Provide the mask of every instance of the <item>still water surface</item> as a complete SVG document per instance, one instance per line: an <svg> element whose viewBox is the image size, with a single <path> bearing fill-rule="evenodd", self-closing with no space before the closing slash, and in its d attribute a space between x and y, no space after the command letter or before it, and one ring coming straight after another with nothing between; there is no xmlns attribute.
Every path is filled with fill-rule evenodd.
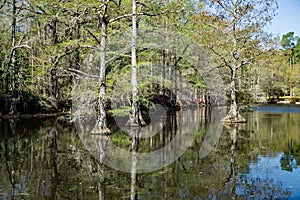
<svg viewBox="0 0 300 200"><path fill-rule="evenodd" d="M179 126L184 126L187 120L180 120L184 116L189 116L193 122L197 122L197 130L193 133L195 138L186 152L175 162L162 169L147 173L132 174L112 169L100 163L87 149L74 125L69 123L67 119L37 119L1 120L0 125L0 199L233 199L300 199L300 107L287 105L265 106L254 108L253 112L243 113L249 122L238 126L224 126L217 120L221 112L215 110L201 109L181 111L169 115L165 125L159 133L149 138L144 138L139 141L138 151L146 152L158 149L170 142L175 135L184 132ZM121 148L130 149L132 140L115 126L112 122L111 127L114 133L109 139Z"/></svg>

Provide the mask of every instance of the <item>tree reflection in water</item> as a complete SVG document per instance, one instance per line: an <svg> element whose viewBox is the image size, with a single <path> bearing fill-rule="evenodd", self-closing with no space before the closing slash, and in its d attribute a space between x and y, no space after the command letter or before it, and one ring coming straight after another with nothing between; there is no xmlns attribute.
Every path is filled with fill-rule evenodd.
<svg viewBox="0 0 300 200"><path fill-rule="evenodd" d="M284 170L292 172L293 170L297 168L297 163L299 162L297 157L297 153L300 152L300 145L295 145L293 140L289 140L288 145L288 149L284 151L284 153L281 158L280 162L281 164L281 168Z"/></svg>
<svg viewBox="0 0 300 200"><path fill-rule="evenodd" d="M300 127L299 121L300 116L293 115L289 124L285 115L270 116L254 112L249 114L247 125L224 127L216 117L219 113L212 109L207 115L208 109L193 110L188 110L166 119L166 125L160 133L151 138L139 138L138 130L131 130L131 142L121 144L123 148L130 149L128 161L130 172L123 172L112 169L102 164L106 158L106 145L112 137L94 135L92 140L97 149L97 156L91 156L83 144L73 125L57 119L1 120L0 125L1 134L0 139L0 199L142 199L269 199L283 199L296 196L299 176L299 160L300 144L296 134ZM180 128L190 120L194 120L199 125L194 142L183 155L177 161L163 169L148 173L135 173L141 165L137 153L142 152L153 151L170 142L176 135L185 132ZM213 124L213 131L208 131L209 124ZM263 158L272 159L270 164ZM278 171L282 176L274 176ZM178 120L184 115L184 121ZM294 182L287 183L292 178Z"/></svg>
<svg viewBox="0 0 300 200"><path fill-rule="evenodd" d="M227 182L225 184L225 190L221 191L221 193L216 195L223 198L226 192L231 191L230 196L235 199L287 199L291 196L291 192L288 188L284 188L284 185L280 182L273 180L275 179L269 178L264 179L257 177L251 177L245 174L240 174L236 172L236 165L238 142L237 142L239 135L242 128L242 124L224 124L230 136L232 144L231 143L230 172Z"/></svg>
<svg viewBox="0 0 300 200"><path fill-rule="evenodd" d="M98 165L97 175L99 178L98 190L99 198L97 199L101 200L104 200L105 194L105 170L104 161L106 154L106 144L110 137L104 134L93 134L92 137L93 137L97 147L97 161L98 159L97 167Z"/></svg>
<svg viewBox="0 0 300 200"><path fill-rule="evenodd" d="M110 137L104 134L93 134L93 137L96 143L97 149L98 168L99 184L98 186L99 200L104 200L105 198L105 169L104 162L106 154L106 145ZM132 135L131 146L132 155L131 164L131 168L130 175L131 179L130 190L130 199L133 200L137 199L137 195L138 195L136 191L137 183L137 167L138 159L137 155L139 143L139 136L141 129L141 127L131 127L129 128L130 132L131 137Z"/></svg>
<svg viewBox="0 0 300 200"><path fill-rule="evenodd" d="M137 194L136 190L137 186L137 168L138 160L137 155L139 143L139 137L141 129L141 127L130 127L130 135L134 136L132 138L131 148L132 150L132 158L131 163L132 161L131 169L131 173L130 171L131 177L131 181L130 198L132 200L136 200L137 198Z"/></svg>

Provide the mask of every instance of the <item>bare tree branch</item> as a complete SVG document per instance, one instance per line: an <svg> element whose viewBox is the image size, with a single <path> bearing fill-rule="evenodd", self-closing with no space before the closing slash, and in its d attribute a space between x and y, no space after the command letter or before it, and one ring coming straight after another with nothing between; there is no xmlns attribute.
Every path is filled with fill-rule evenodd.
<svg viewBox="0 0 300 200"><path fill-rule="evenodd" d="M70 68L69 67L68 71L73 72L80 74L81 74L87 77L94 78L98 79L99 77L98 76L89 74L82 71Z"/></svg>
<svg viewBox="0 0 300 200"><path fill-rule="evenodd" d="M225 11L230 13L230 14L234 15L234 11L233 13L232 10L224 5L221 1L222 0L219 0L215 1L218 5L222 7Z"/></svg>
<svg viewBox="0 0 300 200"><path fill-rule="evenodd" d="M128 47L126 48L125 48L119 53L108 60L107 59L106 64L108 64L114 60L118 57L120 56L125 52L131 48L132 47Z"/></svg>
<svg viewBox="0 0 300 200"><path fill-rule="evenodd" d="M232 70L232 68L230 64L228 62L225 57L218 52L211 46L207 46L207 48L208 48L215 54L220 58L221 58L221 59L227 67L231 70Z"/></svg>
<svg viewBox="0 0 300 200"><path fill-rule="evenodd" d="M12 61L12 58L14 53L17 49L24 48L31 49L31 47L27 45L17 45L19 46L14 46L11 50L9 57L9 59L7 65L10 65Z"/></svg>
<svg viewBox="0 0 300 200"><path fill-rule="evenodd" d="M76 48L68 50L61 54L57 56L57 57L53 63L53 66L56 67L61 59L66 56L72 53L77 50L78 50L79 47L76 47Z"/></svg>
<svg viewBox="0 0 300 200"><path fill-rule="evenodd" d="M0 6L0 13L6 3L7 1L8 0L4 0L3 4L1 5Z"/></svg>
<svg viewBox="0 0 300 200"><path fill-rule="evenodd" d="M96 41L100 46L101 42L97 37L94 33L93 35L93 33L89 28L85 28L88 32Z"/></svg>
<svg viewBox="0 0 300 200"><path fill-rule="evenodd" d="M178 11L171 12L168 10L163 11L158 13L154 13L140 12L135 14L138 16L147 16L151 17L163 15L167 13L177 13L182 12L182 10ZM132 17L134 15L131 13L129 14L125 14L114 18L109 20L108 22L110 23L116 21L120 20L121 19Z"/></svg>
<svg viewBox="0 0 300 200"><path fill-rule="evenodd" d="M82 45L79 47L83 48L87 48L95 50L100 52L100 48L94 46L88 45Z"/></svg>

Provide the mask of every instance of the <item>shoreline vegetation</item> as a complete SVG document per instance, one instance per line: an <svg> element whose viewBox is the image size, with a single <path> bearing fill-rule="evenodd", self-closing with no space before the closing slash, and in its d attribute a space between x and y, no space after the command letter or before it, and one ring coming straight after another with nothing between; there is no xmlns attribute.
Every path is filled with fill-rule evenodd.
<svg viewBox="0 0 300 200"><path fill-rule="evenodd" d="M41 118L39 119L46 118L50 118L54 117L67 116L71 115L71 112L67 111L69 112L64 112L50 113L46 114L44 113L28 114L23 114L7 115L0 115L0 119L20 119L37 118Z"/></svg>
<svg viewBox="0 0 300 200"><path fill-rule="evenodd" d="M57 102L51 98L42 97L26 92L19 92L16 98L11 95L4 94L0 94L0 118L30 118L35 117L39 118L50 117L54 116L67 115L69 112L70 114L71 106L70 102Z"/></svg>
<svg viewBox="0 0 300 200"><path fill-rule="evenodd" d="M60 103L59 104L55 103L49 98L48 99L35 97L29 94L25 94L26 98L23 95L23 99L27 99L23 102L21 99L15 100L16 108L18 112L16 113L9 113L9 109L7 109L3 106L0 107L0 119L7 119L30 118L47 118L51 117L72 116L72 106L70 102L64 104ZM250 112L252 111L251 107L255 105L276 104L283 104L300 105L300 98L296 97L292 98L287 96L281 96L283 97L271 98L264 100L266 101L252 102L251 104L244 106L240 106L240 112ZM157 102L152 102L160 105L165 108L167 112L177 111L189 109L195 109L199 107L211 107L210 103L203 103L196 100L191 102L178 102L174 105L170 104L164 104ZM1 105L5 105L9 108L11 107L11 104L14 100L8 96L2 94L0 97L0 101ZM110 110L112 109L107 109L107 115L110 116L116 115ZM143 107L143 112L149 108ZM229 108L229 105L220 105L225 106Z"/></svg>

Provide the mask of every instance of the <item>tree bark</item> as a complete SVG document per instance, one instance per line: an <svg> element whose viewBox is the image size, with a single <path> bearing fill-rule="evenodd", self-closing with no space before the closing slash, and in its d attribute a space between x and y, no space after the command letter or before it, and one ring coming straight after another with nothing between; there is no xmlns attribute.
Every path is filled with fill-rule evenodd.
<svg viewBox="0 0 300 200"><path fill-rule="evenodd" d="M135 126L146 125L146 124L141 114L140 105L138 94L137 72L137 55L136 51L137 41L137 21L136 4L136 0L132 0L132 13L133 11L132 18L132 69L131 80L132 94L131 109L128 122L125 124L128 126Z"/></svg>
<svg viewBox="0 0 300 200"><path fill-rule="evenodd" d="M53 59L52 63L54 66L55 67L51 69L50 76L51 94L54 100L56 101L57 97L58 89L58 84L57 69L57 65ZM58 20L56 16L55 19L52 20L51 29L52 27L52 42L54 46L57 45L58 40L57 31L57 24Z"/></svg>
<svg viewBox="0 0 300 200"><path fill-rule="evenodd" d="M105 18L103 16L102 23L102 27L101 25L102 32L100 46L100 66L99 81L100 83L98 105L98 113L96 125L92 131L92 134L110 134L111 132L109 128L107 126L106 112L105 108L106 100L105 94L106 96L106 51L107 31L107 24L108 24ZM107 8L107 3L105 9L106 10Z"/></svg>
<svg viewBox="0 0 300 200"><path fill-rule="evenodd" d="M12 62L11 60L12 68L12 93L13 97L15 95L16 83L16 65L15 50L13 50L12 54ZM17 1L13 0L13 14L12 31L12 47L13 49L16 45L16 4L15 6L16 2Z"/></svg>
<svg viewBox="0 0 300 200"><path fill-rule="evenodd" d="M238 65L239 56L238 45L238 39L236 34L236 30L238 23L238 19L236 18L237 14L237 10L235 9L237 5L235 1L234 8L235 6L233 13L234 19L232 23L232 28L233 46L233 50L230 52L232 57L230 69L231 75L231 82L230 86L231 90L231 103L229 112L222 120L222 122L227 123L244 123L247 121L240 115L239 111L239 108L237 103L236 88L236 76L237 70L243 66L243 64L242 63Z"/></svg>
<svg viewBox="0 0 300 200"><path fill-rule="evenodd" d="M16 42L16 25L17 21L16 6L16 0L13 0L12 3L13 8L12 19L12 51L11 60L9 60L9 63L7 67L7 71L6 84L7 84L6 88L6 92L8 92L9 88L9 84L10 68L10 64L11 66L12 74L11 87L12 91L11 95L12 97L11 99L10 110L9 114L12 115L18 114L16 104L17 99L16 84L16 48L15 50Z"/></svg>
<svg viewBox="0 0 300 200"><path fill-rule="evenodd" d="M236 79L235 81L236 75L237 67L232 67L231 70L231 102L230 109L228 113L222 120L222 122L227 123L244 123L247 121L240 115L239 111L239 108L237 103L236 88Z"/></svg>

